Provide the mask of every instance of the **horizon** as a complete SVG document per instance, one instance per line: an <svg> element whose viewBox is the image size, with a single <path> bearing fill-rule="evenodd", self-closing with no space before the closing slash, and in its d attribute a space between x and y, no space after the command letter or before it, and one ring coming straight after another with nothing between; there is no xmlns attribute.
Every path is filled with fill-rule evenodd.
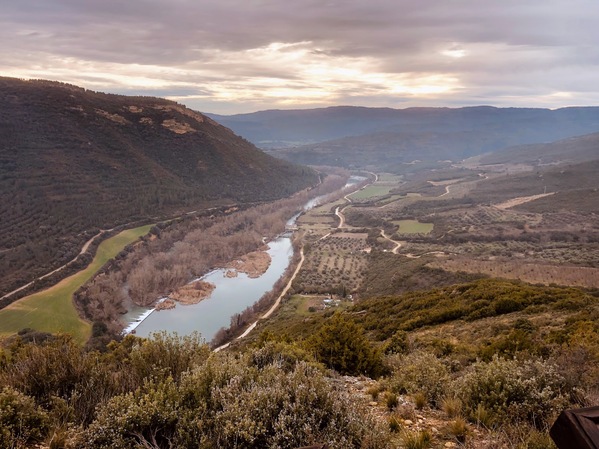
<svg viewBox="0 0 599 449"><path fill-rule="evenodd" d="M222 113L210 111L199 110L181 100L174 100L167 95L162 97L140 93L129 92L125 94L114 91L92 89L65 81L54 79L26 78L27 77L6 77L0 74L0 78L9 78L27 81L39 81L66 84L98 93L110 95L120 95L132 97L138 96L147 97L152 97L176 101L191 109L206 115L231 116L236 115L243 115L275 111L304 111L324 109L345 108L381 109L396 110L421 109L456 109L479 108L510 109L542 109L554 111L559 109L578 108L594 108L599 107L599 102L596 104L577 104L554 107L545 106L541 107L528 106L524 105L520 106L499 106L491 104L467 104L459 106L445 106L441 105L411 106L400 107L382 106L366 106L354 104L335 104L311 107L313 106L292 105L287 108L277 107L252 110L240 112Z"/></svg>
<svg viewBox="0 0 599 449"><path fill-rule="evenodd" d="M599 67L599 27L599 10L593 0L560 0L525 5L515 0L483 5L475 0L417 2L413 0L374 0L366 5L357 0L298 1L291 5L269 0L209 2L205 0L180 0L167 4L158 0L139 2L73 2L69 0L48 0L41 5L34 0L5 4L1 20L0 38L12 44L0 49L0 75L24 78L56 79L90 89L128 95L158 96L177 101L197 110L226 115L273 109L309 109L344 104L366 107L457 107L484 104L500 107L556 108L599 104L599 93L595 82Z"/></svg>

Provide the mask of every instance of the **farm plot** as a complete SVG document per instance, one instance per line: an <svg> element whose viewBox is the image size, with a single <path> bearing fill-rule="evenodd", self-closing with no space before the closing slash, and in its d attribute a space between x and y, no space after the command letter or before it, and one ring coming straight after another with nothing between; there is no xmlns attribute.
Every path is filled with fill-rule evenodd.
<svg viewBox="0 0 599 449"><path fill-rule="evenodd" d="M426 234L430 233L433 229L434 225L431 223L422 223L416 220L397 220L392 223L399 226L398 233L401 234Z"/></svg>
<svg viewBox="0 0 599 449"><path fill-rule="evenodd" d="M351 199L356 201L365 200L377 197L388 195L395 186L391 185L386 185L374 184L366 187L351 195L350 196Z"/></svg>
<svg viewBox="0 0 599 449"><path fill-rule="evenodd" d="M367 251L369 250L366 233L335 233L325 239L313 243L306 252L306 258L303 267L298 276L295 284L298 291L310 293L330 293L347 294L356 291L362 283L367 264Z"/></svg>
<svg viewBox="0 0 599 449"><path fill-rule="evenodd" d="M480 260L461 258L444 259L436 260L428 264L428 266L454 272L479 273L507 279L518 279L530 283L553 284L593 288L599 288L599 269L595 268L544 264L536 263L526 263L521 261L507 260Z"/></svg>

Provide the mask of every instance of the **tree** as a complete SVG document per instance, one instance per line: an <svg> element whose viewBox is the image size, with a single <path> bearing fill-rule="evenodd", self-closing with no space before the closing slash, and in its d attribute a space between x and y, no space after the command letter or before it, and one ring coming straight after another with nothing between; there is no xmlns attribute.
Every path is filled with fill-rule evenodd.
<svg viewBox="0 0 599 449"><path fill-rule="evenodd" d="M314 353L317 359L329 367L343 374L359 375L364 374L374 377L380 376L383 372L384 368L380 351L373 346L366 337L364 329L353 321L338 312L316 334L307 341L307 345Z"/></svg>

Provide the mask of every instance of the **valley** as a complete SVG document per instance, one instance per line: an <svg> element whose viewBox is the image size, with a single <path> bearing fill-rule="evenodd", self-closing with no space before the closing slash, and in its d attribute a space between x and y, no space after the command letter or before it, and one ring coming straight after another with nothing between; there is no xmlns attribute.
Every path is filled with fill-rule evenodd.
<svg viewBox="0 0 599 449"><path fill-rule="evenodd" d="M64 442L51 447L100 447L116 434L126 447L169 447L172 440L191 448L201 439L205 447L258 447L268 439L277 448L324 442L340 448L456 447L518 449L552 446L546 431L561 409L596 404L599 385L599 198L597 178L599 159L596 107L578 110L424 109L395 111L351 109L260 114L280 124L270 142L297 141L303 126L314 126L311 145L269 149L271 157L206 116L163 99L110 96L59 84L2 80L7 109L24 121L2 128L2 205L6 220L1 224L2 309L0 315L0 398L28 410L25 415L49 422L33 440L49 442L60 430ZM60 122L60 131L35 118L38 113ZM254 116L231 118L251 132ZM339 421L333 426L326 422L337 412ZM547 120L556 127L543 135ZM276 421L282 415L293 424Z"/></svg>

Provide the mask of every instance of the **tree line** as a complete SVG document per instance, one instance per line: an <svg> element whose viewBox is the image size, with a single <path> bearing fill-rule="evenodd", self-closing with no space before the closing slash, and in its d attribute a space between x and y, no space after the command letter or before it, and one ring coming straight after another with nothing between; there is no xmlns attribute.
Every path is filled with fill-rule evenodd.
<svg viewBox="0 0 599 449"><path fill-rule="evenodd" d="M329 175L317 188L303 191L289 198L231 212L222 216L189 216L177 221L158 225L138 244L131 245L75 294L75 302L82 315L88 320L106 323L111 331L120 331L123 326L118 317L132 304L150 306L160 297L217 267L225 264L233 259L249 252L257 250L264 245L264 240L270 240L284 231L287 220L301 209L308 199L338 190L345 184L347 176Z"/></svg>

